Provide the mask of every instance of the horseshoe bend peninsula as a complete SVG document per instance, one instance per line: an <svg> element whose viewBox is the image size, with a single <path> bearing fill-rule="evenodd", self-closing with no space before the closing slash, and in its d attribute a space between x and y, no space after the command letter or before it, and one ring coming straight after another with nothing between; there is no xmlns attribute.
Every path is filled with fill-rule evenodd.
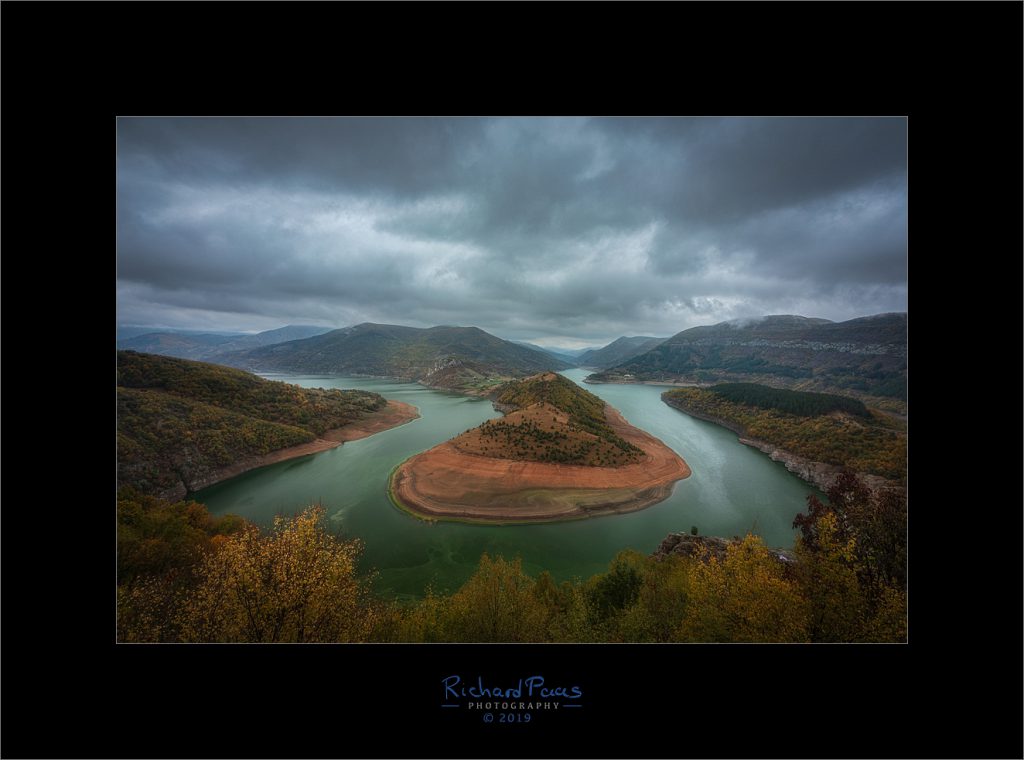
<svg viewBox="0 0 1024 760"><path fill-rule="evenodd" d="M523 523L552 522L636 511L665 500L671 493L675 482L691 475L687 463L659 439L629 424L617 410L567 378L548 372L505 384L495 395L494 407L505 414L412 457L395 468L389 483L389 496L397 506L421 518L493 523Z"/></svg>

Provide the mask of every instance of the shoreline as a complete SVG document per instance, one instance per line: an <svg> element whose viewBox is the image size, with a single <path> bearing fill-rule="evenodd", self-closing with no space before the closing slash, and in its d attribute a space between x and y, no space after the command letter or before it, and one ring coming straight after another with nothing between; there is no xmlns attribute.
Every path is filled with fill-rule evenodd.
<svg viewBox="0 0 1024 760"><path fill-rule="evenodd" d="M469 390L441 385L430 385L424 377L419 379L392 375L386 375L351 373L337 374L317 372L309 373L296 371L264 370L246 369L246 371L266 379L276 380L281 378L298 377L307 377L319 379L331 379L380 380L396 383L416 385L432 390L472 398L486 399L494 388L483 390Z"/></svg>
<svg viewBox="0 0 1024 760"><path fill-rule="evenodd" d="M771 460L780 463L791 473L810 485L824 492L832 485L843 470L842 466L811 460L789 451L775 444L748 436L746 429L738 424L690 410L681 404L675 403L663 396L662 401L668 406L689 416L726 428L737 435L739 443L756 449L768 455ZM898 481L869 473L857 472L858 477L872 490L890 487L902 487Z"/></svg>
<svg viewBox="0 0 1024 760"><path fill-rule="evenodd" d="M591 380L589 376L583 379L584 383L592 384L639 385L673 387L696 387L700 388L711 387L714 383L682 382L656 381L650 380L646 381L636 380Z"/></svg>
<svg viewBox="0 0 1024 760"><path fill-rule="evenodd" d="M615 468L537 462L487 457L461 452L447 441L400 463L388 477L388 498L401 510L429 522L446 521L495 525L551 523L638 511L663 501L671 495L676 482L690 476L691 471L685 460L652 435L632 426L610 405L605 406L606 419L619 435L644 451L644 458L639 462Z"/></svg>
<svg viewBox="0 0 1024 760"><path fill-rule="evenodd" d="M160 497L175 501L180 500L203 489L259 468L337 448L349 441L359 440L409 423L420 417L418 409L413 405L404 402L388 399L385 407L347 425L326 431L313 441L276 450L264 455L246 458L228 466L215 470L208 475L190 484L180 483L178 487L163 492Z"/></svg>
<svg viewBox="0 0 1024 760"><path fill-rule="evenodd" d="M419 411L414 405L399 401L388 399L386 407L370 414L343 427L325 431L319 440L341 443L358 440L408 423L420 417Z"/></svg>

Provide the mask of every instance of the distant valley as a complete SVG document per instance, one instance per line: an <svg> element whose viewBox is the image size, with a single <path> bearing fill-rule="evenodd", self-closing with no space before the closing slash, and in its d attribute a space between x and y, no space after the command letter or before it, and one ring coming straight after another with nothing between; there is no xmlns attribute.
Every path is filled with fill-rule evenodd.
<svg viewBox="0 0 1024 760"><path fill-rule="evenodd" d="M512 341L515 343L550 356L569 366L578 366L577 357L587 349L576 351L546 348L538 345L523 341Z"/></svg>
<svg viewBox="0 0 1024 760"><path fill-rule="evenodd" d="M581 354L577 359L577 366L599 368L610 368L630 360L660 345L666 339L645 336L629 337L623 336L603 348L589 350Z"/></svg>

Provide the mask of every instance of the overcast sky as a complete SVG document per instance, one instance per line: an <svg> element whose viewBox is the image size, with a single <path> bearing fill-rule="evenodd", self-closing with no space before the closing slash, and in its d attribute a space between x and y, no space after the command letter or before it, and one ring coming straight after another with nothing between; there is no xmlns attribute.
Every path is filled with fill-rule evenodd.
<svg viewBox="0 0 1024 760"><path fill-rule="evenodd" d="M293 324L344 326L367 321L419 326L472 324L506 338L567 347L602 344L623 334L667 336L692 326L768 314L799 314L836 320L907 308L907 131L905 119L552 119L214 119L120 118L117 123L117 308L119 325L253 331Z"/></svg>

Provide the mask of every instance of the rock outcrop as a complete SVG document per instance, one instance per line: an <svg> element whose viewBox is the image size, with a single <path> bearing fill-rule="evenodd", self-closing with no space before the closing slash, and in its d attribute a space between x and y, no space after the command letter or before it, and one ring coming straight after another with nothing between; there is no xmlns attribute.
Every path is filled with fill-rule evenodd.
<svg viewBox="0 0 1024 760"><path fill-rule="evenodd" d="M727 548L730 544L735 543L737 539L728 540L720 537L702 536L696 536L684 533L670 533L661 543L651 556L658 559L674 555L706 560L715 558L720 562L724 560ZM791 552L785 550L769 548L768 553L779 561L787 565L795 563L796 559Z"/></svg>
<svg viewBox="0 0 1024 760"><path fill-rule="evenodd" d="M833 485L844 468L837 466L813 461L798 456L779 447L760 440L747 438L740 434L739 442L758 449L766 454L774 461L780 462L793 474L825 491ZM858 474L863 483L873 490L897 485L894 481L874 475L866 474Z"/></svg>
<svg viewBox="0 0 1024 760"><path fill-rule="evenodd" d="M671 398L663 396L664 402L670 406L681 411L690 416L722 426L736 433L740 443L753 447L767 454L771 459L784 465L791 473L824 491L832 486L843 469L839 466L813 461L799 456L767 442L747 436L746 431L742 426L695 411ZM896 482L879 476L859 473L862 482L873 490L900 485Z"/></svg>

